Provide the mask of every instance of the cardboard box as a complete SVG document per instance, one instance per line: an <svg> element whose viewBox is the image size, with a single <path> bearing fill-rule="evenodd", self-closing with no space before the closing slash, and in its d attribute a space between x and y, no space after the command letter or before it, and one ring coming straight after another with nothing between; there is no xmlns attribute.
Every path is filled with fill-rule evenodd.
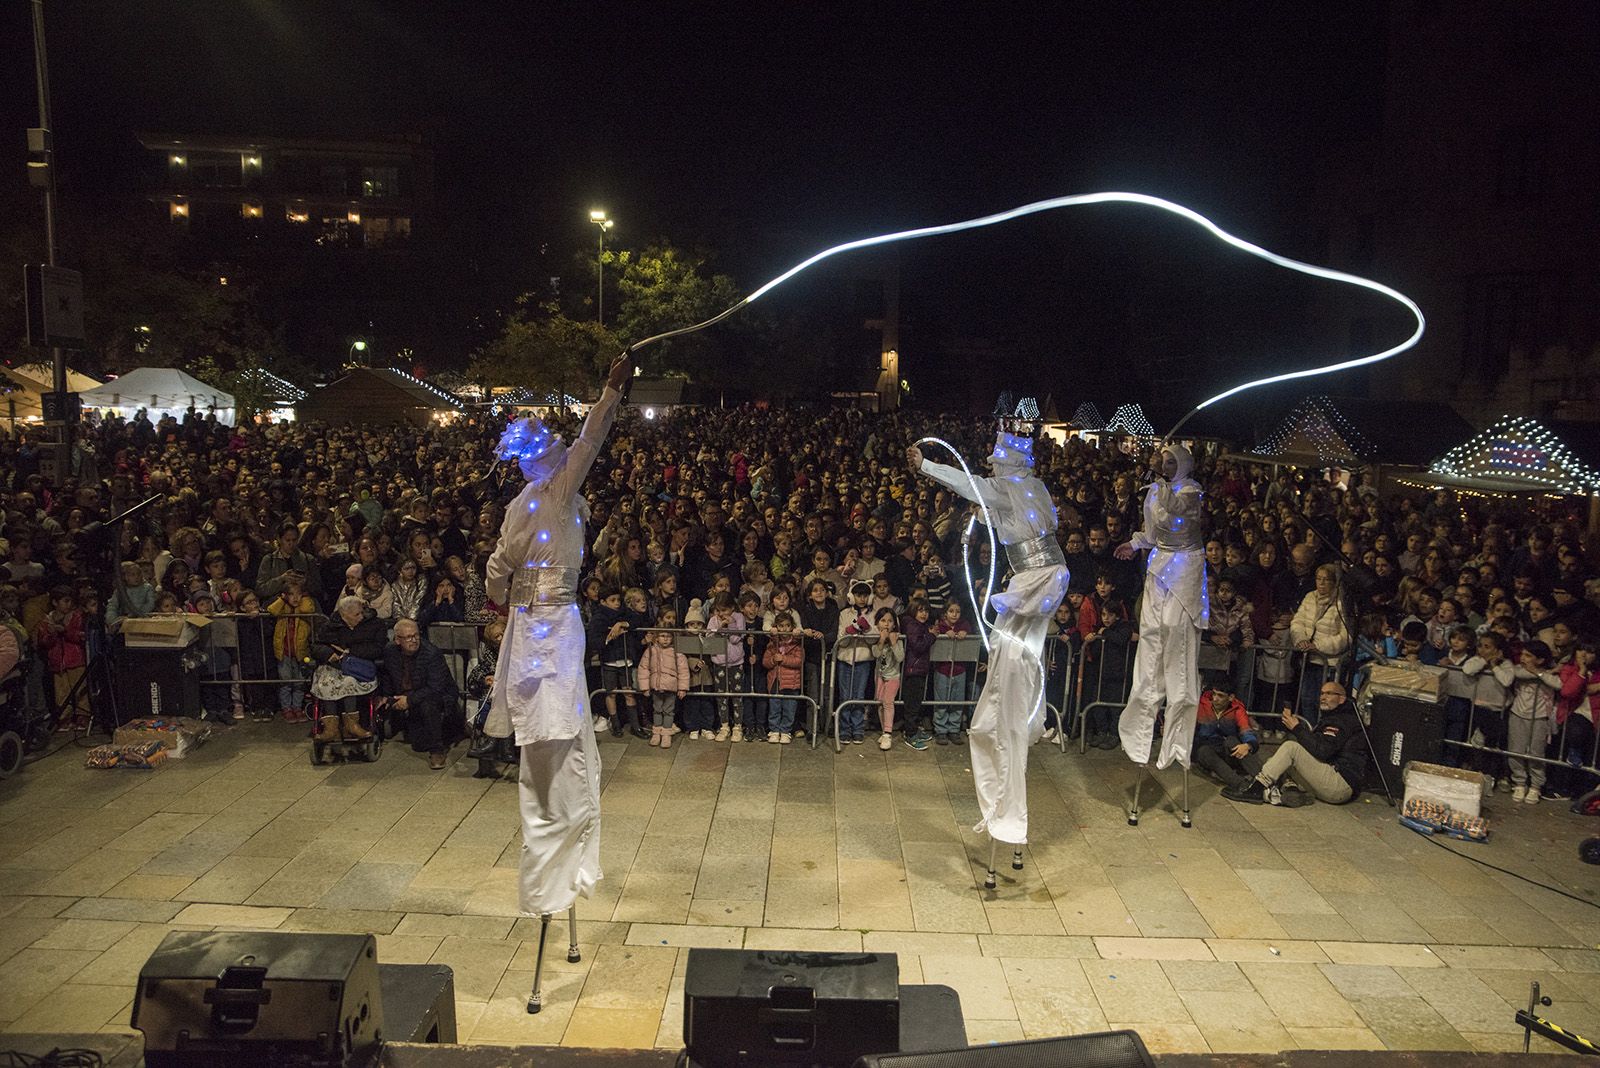
<svg viewBox="0 0 1600 1068"><path fill-rule="evenodd" d="M135 648L185 648L195 643L203 629L211 624L208 617L192 613L160 615L140 618L125 618L122 622L122 633L127 646Z"/></svg>
<svg viewBox="0 0 1600 1068"><path fill-rule="evenodd" d="M1479 816L1485 781L1481 773L1412 760L1403 769L1404 802L1409 803L1415 798L1433 801L1470 817Z"/></svg>
<svg viewBox="0 0 1600 1068"><path fill-rule="evenodd" d="M1387 664L1374 664L1369 667L1368 681L1364 696L1386 694L1435 703L1443 700L1442 684L1446 669L1441 667L1397 661Z"/></svg>

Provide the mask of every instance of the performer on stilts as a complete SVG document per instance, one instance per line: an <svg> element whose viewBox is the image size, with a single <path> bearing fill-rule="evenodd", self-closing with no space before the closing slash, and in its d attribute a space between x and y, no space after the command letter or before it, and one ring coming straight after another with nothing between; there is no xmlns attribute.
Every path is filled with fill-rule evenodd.
<svg viewBox="0 0 1600 1068"><path fill-rule="evenodd" d="M1137 764L1165 768L1175 760L1188 770L1200 690L1197 662L1200 632L1209 622L1201 521L1202 490L1190 476L1194 462L1187 448L1176 443L1164 445L1157 455L1157 477L1147 491L1143 507L1143 528L1114 553L1124 561L1140 550L1149 549L1130 696L1118 722L1121 744L1128 757ZM1158 748L1153 752L1154 730L1165 701L1164 725ZM1137 823L1137 792L1128 822ZM1187 796L1181 818L1188 825Z"/></svg>
<svg viewBox="0 0 1600 1068"><path fill-rule="evenodd" d="M580 490L613 423L634 364L630 352L612 363L604 389L570 448L536 417L517 420L503 434L496 453L503 460L516 460L528 483L510 505L485 577L488 596L508 610L484 732L491 737L513 737L520 750L519 798L522 827L520 910L541 919L540 950L528 1012L540 1011L539 979L546 930L552 913L569 911L569 960L577 960L575 900L589 895L600 879L600 761L591 718L584 669L585 635L577 604L579 570L583 557L588 506Z"/></svg>
<svg viewBox="0 0 1600 1068"><path fill-rule="evenodd" d="M914 472L928 477L981 508L1003 545L1013 576L1004 591L989 598L997 613L991 634L988 679L976 705L970 729L971 758L982 819L974 829L987 832L992 840L1014 844L1013 869L1021 868L1021 846L1027 843L1026 765L1029 746L1044 734L1044 672L1042 653L1048 623L1067 593L1068 569L1056 538L1057 518L1049 492L1033 472L1031 424L1011 424L1003 420L990 456L993 477L975 477L963 469L926 461L919 446L938 439L924 439L906 450L908 464ZM995 887L992 848L988 887ZM983 605L973 606L983 627Z"/></svg>

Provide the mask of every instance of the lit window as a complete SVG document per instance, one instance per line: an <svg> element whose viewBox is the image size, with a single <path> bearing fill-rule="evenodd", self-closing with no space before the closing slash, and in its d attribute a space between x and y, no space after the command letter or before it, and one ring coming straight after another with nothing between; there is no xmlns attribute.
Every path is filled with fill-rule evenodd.
<svg viewBox="0 0 1600 1068"><path fill-rule="evenodd" d="M187 166L187 159L185 155L177 153L169 154L169 166L175 169L181 169Z"/></svg>
<svg viewBox="0 0 1600 1068"><path fill-rule="evenodd" d="M309 213L303 209L291 207L286 210L286 217L287 221L297 223L305 223L309 221Z"/></svg>
<svg viewBox="0 0 1600 1068"><path fill-rule="evenodd" d="M264 211L261 204L246 203L241 205L241 217L247 219L259 219L263 217Z"/></svg>
<svg viewBox="0 0 1600 1068"><path fill-rule="evenodd" d="M190 213L189 206L186 202L171 202L169 205L169 218L174 220L187 219Z"/></svg>
<svg viewBox="0 0 1600 1068"><path fill-rule="evenodd" d="M350 210L347 214L347 222L354 224L359 224L361 221L361 213L356 210Z"/></svg>
<svg viewBox="0 0 1600 1068"><path fill-rule="evenodd" d="M394 167L364 167L362 171L362 196L372 198L399 196L398 169Z"/></svg>

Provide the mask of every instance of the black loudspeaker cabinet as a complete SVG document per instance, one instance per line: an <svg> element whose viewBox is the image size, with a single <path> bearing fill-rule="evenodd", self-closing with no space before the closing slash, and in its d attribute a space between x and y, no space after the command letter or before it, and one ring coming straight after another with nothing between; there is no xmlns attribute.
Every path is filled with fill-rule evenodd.
<svg viewBox="0 0 1600 1068"><path fill-rule="evenodd" d="M198 716L202 710L199 673L185 662L193 657L191 648L125 648L118 660L118 697L121 719L167 716Z"/></svg>
<svg viewBox="0 0 1600 1068"><path fill-rule="evenodd" d="M311 1068L344 1068L358 1055L369 1053L383 1036L384 1026L380 980L374 936L306 933L176 931L168 934L141 969L130 1025L145 1034L145 1064L151 1068L193 1068L301 1065Z"/></svg>
<svg viewBox="0 0 1600 1068"><path fill-rule="evenodd" d="M1401 775L1406 764L1413 761L1440 763L1443 755L1444 723L1444 705L1388 694L1378 694L1371 699L1368 732L1371 742L1371 751L1364 786L1367 790L1383 792L1385 783L1397 799L1404 793Z"/></svg>
<svg viewBox="0 0 1600 1068"><path fill-rule="evenodd" d="M861 1057L854 1068L1154 1068L1154 1062L1136 1032L1122 1030L1029 1041L991 1044L963 1049L923 1053L894 1053Z"/></svg>
<svg viewBox="0 0 1600 1068"><path fill-rule="evenodd" d="M823 953L788 951L690 949L685 978L684 1039L690 1061L699 1068L753 1068L777 1064L846 1068L864 1054L900 1050L900 994L897 956L886 953Z"/></svg>

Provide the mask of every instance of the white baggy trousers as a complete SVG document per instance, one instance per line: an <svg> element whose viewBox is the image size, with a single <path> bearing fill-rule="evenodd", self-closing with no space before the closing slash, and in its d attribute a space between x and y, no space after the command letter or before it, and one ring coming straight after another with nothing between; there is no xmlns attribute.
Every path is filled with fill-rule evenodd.
<svg viewBox="0 0 1600 1068"><path fill-rule="evenodd" d="M602 876L600 861L600 759L593 731L586 728L573 737L521 744L519 798L523 837L520 879L520 909L527 916L563 912L580 896L588 897Z"/></svg>
<svg viewBox="0 0 1600 1068"><path fill-rule="evenodd" d="M974 830L985 831L994 839L1016 845L1026 844L1028 823L1026 783L1028 748L1043 734L1042 673L1039 660L1050 619L1047 615L1008 611L997 618L993 631L987 681L975 707L969 734L969 752L982 819Z"/></svg>
<svg viewBox="0 0 1600 1068"><path fill-rule="evenodd" d="M1120 715L1119 733L1123 749L1134 763L1144 764L1150 761L1155 723L1165 701L1166 715L1156 766L1163 769L1175 760L1188 768L1200 692L1197 664L1199 631L1179 597L1161 588L1153 574L1146 576L1129 702Z"/></svg>

